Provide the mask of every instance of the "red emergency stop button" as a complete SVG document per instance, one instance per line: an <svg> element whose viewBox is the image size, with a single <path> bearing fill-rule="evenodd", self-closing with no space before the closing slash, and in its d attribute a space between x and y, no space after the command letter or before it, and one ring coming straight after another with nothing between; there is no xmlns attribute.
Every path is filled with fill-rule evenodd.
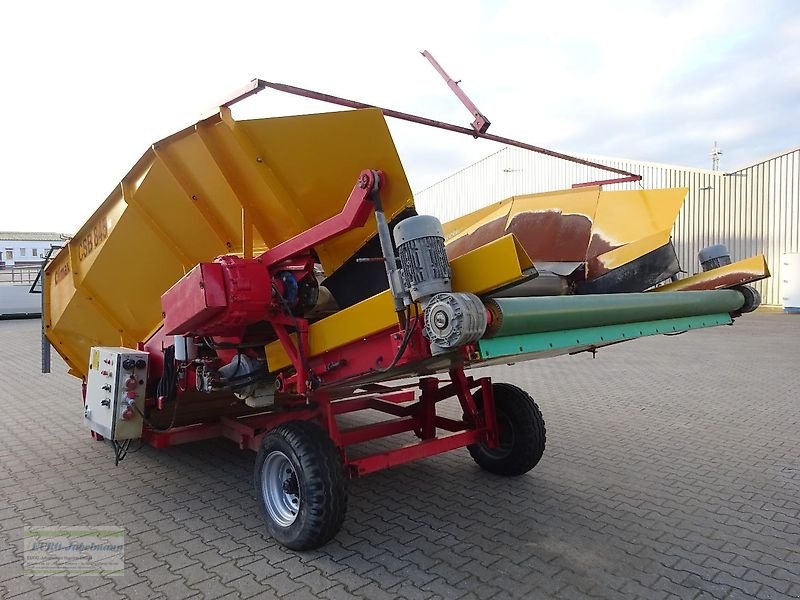
<svg viewBox="0 0 800 600"><path fill-rule="evenodd" d="M136 399L137 395L135 391L129 391L126 393L126 397L131 400Z"/></svg>

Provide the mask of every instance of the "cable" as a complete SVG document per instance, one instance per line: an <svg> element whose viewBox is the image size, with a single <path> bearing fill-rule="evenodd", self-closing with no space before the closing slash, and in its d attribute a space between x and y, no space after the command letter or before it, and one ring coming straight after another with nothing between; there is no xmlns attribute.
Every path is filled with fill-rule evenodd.
<svg viewBox="0 0 800 600"><path fill-rule="evenodd" d="M144 440L140 437L141 438L138 438L139 443L136 449L130 450L127 451L128 454L139 452L142 448L144 444Z"/></svg>
<svg viewBox="0 0 800 600"><path fill-rule="evenodd" d="M153 424L144 414L134 402L130 404L148 426L152 430L158 432L164 432L169 430L173 427L175 423L178 410L179 396L174 402L173 412L170 424L165 428L161 428Z"/></svg>
<svg viewBox="0 0 800 600"><path fill-rule="evenodd" d="M375 373L384 373L393 368L402 357L411 338L411 336L420 318L419 307L415 304L415 315L410 327L405 330L404 337L392 362L386 368L374 368L351 375L342 379L336 380L335 384L339 385L350 382Z"/></svg>
<svg viewBox="0 0 800 600"><path fill-rule="evenodd" d="M392 369L402 357L405 352L406 348L417 325L419 317L419 309L417 304L414 304L415 313L413 322L411 322L411 307L409 306L407 310L406 321L407 324L403 339L391 363L386 367L373 369L373 372L384 373Z"/></svg>
<svg viewBox="0 0 800 600"><path fill-rule="evenodd" d="M152 431L161 432L166 431L172 428L175 423L178 410L179 401L179 397L176 392L178 375L179 371L176 365L175 356L175 345L164 348L164 361L162 375L157 386L156 393L156 397L163 402L174 402L172 418L169 425L165 428L160 428L154 425L139 408L134 401L130 404ZM127 447L124 452L127 453Z"/></svg>
<svg viewBox="0 0 800 600"><path fill-rule="evenodd" d="M164 401L168 401L173 400L176 396L176 391L178 370L175 361L175 348L173 344L164 349L163 358L163 368L162 375L157 385L156 394L157 399Z"/></svg>
<svg viewBox="0 0 800 600"><path fill-rule="evenodd" d="M231 376L225 377L220 377L218 381L222 385L216 385L212 388L216 390L224 389L239 390L253 385L266 378L268 374L265 370L257 368L245 372L240 375L236 374L241 370L242 364L242 355L240 352L237 356L237 361L236 368Z"/></svg>
<svg viewBox="0 0 800 600"><path fill-rule="evenodd" d="M114 450L115 456L115 467L127 456L131 441L131 439L127 439L121 443L114 440L111 441Z"/></svg>
<svg viewBox="0 0 800 600"><path fill-rule="evenodd" d="M265 340L256 342L238 343L234 343L214 342L212 338L208 337L204 337L203 340L211 349L232 349L249 348L262 347L268 344L272 340Z"/></svg>

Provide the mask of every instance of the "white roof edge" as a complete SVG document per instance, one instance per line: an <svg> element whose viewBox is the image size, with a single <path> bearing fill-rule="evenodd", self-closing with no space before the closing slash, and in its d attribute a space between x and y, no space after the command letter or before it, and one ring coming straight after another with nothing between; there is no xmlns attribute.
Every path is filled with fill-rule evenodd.
<svg viewBox="0 0 800 600"><path fill-rule="evenodd" d="M758 165L780 157L800 151L800 146L798 146L793 148L770 155L741 167L740 168L726 171L730 173L735 173L740 172Z"/></svg>
<svg viewBox="0 0 800 600"><path fill-rule="evenodd" d="M614 161L632 163L647 167L653 167L673 169L678 169L697 173L713 175L721 175L723 171L717 171L695 167L673 164L652 162L635 159L586 154L574 155L574 156L591 160L597 162L601 162L605 161L610 162ZM614 175L610 175L610 178Z"/></svg>
<svg viewBox="0 0 800 600"><path fill-rule="evenodd" d="M736 169L714 171L714 170L673 164L652 162L634 159L588 154L573 154L573 156L601 163L621 162L626 163L634 163L641 166L681 170L700 174L721 176L727 173L737 173L774 159L799 151L799 146L766 157ZM465 166L413 194L420 194L502 152L510 150L517 150L523 152L533 152L522 148L507 146ZM608 178L612 178L611 173Z"/></svg>

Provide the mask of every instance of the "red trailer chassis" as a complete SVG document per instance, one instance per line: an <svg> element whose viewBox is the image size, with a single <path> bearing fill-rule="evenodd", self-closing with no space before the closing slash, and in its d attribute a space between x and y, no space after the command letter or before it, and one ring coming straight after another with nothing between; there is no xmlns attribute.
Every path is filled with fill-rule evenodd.
<svg viewBox="0 0 800 600"><path fill-rule="evenodd" d="M314 421L322 427L339 450L348 477L356 477L469 445L481 443L492 448L497 447L497 434L491 380L487 377L476 379L465 375L462 368L450 370L450 382L433 377L422 378L416 385L389 386L369 383L365 390L348 398L334 400L323 390L312 392L312 403L298 402L286 406L281 410L236 418L222 417L216 422L191 425L158 431L145 427L143 440L156 448L220 437L225 437L237 443L241 449L258 450L266 433L284 423L295 420ZM354 458L348 457L347 447L406 432L414 432L420 441L391 450ZM335 416L365 410L371 410L395 417L381 422L340 429ZM436 404L453 396L458 399L464 416L460 421L436 414ZM482 410L478 410L471 391L480 387L483 401ZM437 436L437 428L446 431L447 435Z"/></svg>

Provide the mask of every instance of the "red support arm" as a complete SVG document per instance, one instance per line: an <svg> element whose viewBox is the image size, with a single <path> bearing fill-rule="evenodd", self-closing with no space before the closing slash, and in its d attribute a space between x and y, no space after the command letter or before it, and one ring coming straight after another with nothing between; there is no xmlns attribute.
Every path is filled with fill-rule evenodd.
<svg viewBox="0 0 800 600"><path fill-rule="evenodd" d="M299 234L288 240L279 244L263 253L258 259L269 268L303 252L315 246L347 231L364 225L372 209L369 197L385 185L385 175L380 171L366 170L362 171L341 212Z"/></svg>
<svg viewBox="0 0 800 600"><path fill-rule="evenodd" d="M634 182L639 181L643 178L639 175L631 175L631 176L609 179L593 181L582 183L577 183L570 186L574 189L584 187L610 185L618 183Z"/></svg>

